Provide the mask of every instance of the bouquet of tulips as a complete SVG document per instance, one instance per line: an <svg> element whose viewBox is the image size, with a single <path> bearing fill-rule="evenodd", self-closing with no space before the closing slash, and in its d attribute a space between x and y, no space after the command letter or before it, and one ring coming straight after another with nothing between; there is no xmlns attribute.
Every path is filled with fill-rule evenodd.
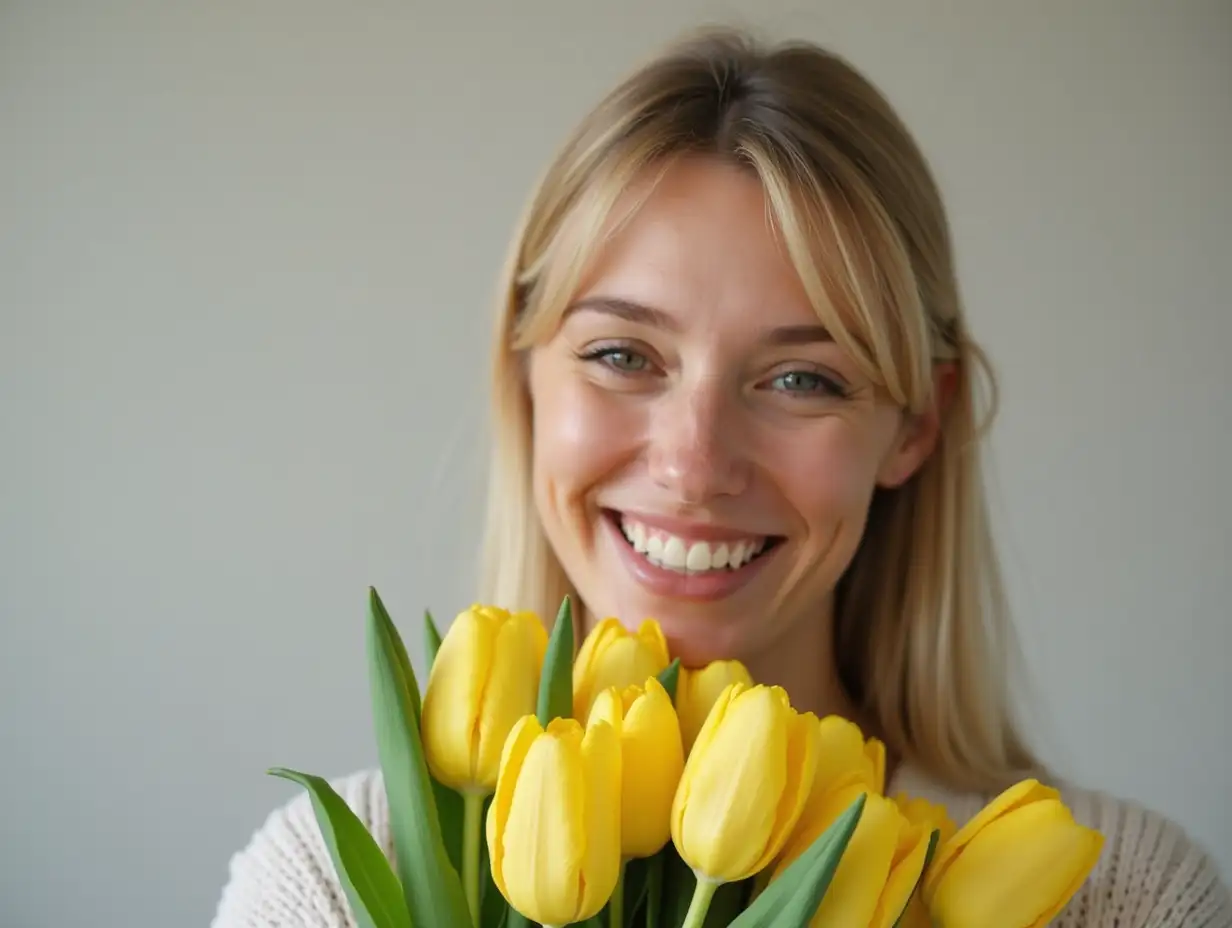
<svg viewBox="0 0 1232 928"><path fill-rule="evenodd" d="M538 615L478 604L459 614L442 639L429 613L424 624L428 677L422 697L406 648L376 591L370 589L367 627L369 667L379 759L391 818L393 863L325 779L284 768L269 771L305 786L355 922L362 928L518 928L524 926L802 928L806 926L1018 928L1047 925L1084 881L1101 853L1102 836L1076 823L1054 789L1028 779L1007 790L959 830L940 808L915 797L885 797L885 747L845 719L797 712L781 688L756 684L738 661L720 661L692 670L671 659L663 632L652 619L630 632L613 618L600 622L575 651L570 601L566 598L549 635Z"/></svg>

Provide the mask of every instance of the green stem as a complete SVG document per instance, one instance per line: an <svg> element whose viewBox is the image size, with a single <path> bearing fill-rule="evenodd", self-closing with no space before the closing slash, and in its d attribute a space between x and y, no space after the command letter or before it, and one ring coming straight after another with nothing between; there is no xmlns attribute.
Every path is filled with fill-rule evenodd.
<svg viewBox="0 0 1232 928"><path fill-rule="evenodd" d="M463 879L465 894L473 925L478 926L480 922L479 897L480 841L483 805L486 797L482 793L464 792L463 797L464 809L463 832Z"/></svg>
<svg viewBox="0 0 1232 928"><path fill-rule="evenodd" d="M609 901L609 921L608 928L623 928L623 910L625 877L627 860L622 858L614 891Z"/></svg>
<svg viewBox="0 0 1232 928"><path fill-rule="evenodd" d="M713 897L720 884L706 879L699 876L682 928L702 928Z"/></svg>

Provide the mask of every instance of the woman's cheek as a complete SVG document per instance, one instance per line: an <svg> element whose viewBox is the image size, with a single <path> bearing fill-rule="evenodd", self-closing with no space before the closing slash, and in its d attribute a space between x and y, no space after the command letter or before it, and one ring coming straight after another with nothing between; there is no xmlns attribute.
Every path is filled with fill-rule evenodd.
<svg viewBox="0 0 1232 928"><path fill-rule="evenodd" d="M578 377L560 379L544 388L535 399L534 446L538 462L554 471L553 482L570 496L585 494L636 453L636 445L642 426L637 410L638 404Z"/></svg>
<svg viewBox="0 0 1232 928"><path fill-rule="evenodd" d="M825 526L856 517L862 519L875 482L875 462L863 451L861 443L855 441L840 428L825 430L811 442L801 442L791 454L781 455L780 486L789 497L794 509L810 523L814 531L823 530Z"/></svg>

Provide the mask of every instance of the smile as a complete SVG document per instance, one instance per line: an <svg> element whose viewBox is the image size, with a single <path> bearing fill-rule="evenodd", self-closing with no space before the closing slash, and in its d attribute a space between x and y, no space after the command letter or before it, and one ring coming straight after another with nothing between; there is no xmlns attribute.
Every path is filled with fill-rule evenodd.
<svg viewBox="0 0 1232 928"><path fill-rule="evenodd" d="M652 593L666 598L714 602L731 596L756 577L786 540L783 536L754 535L675 520L635 516L611 510L603 510L603 521L610 532L619 559L637 582Z"/></svg>
<svg viewBox="0 0 1232 928"><path fill-rule="evenodd" d="M733 572L738 570L763 553L773 541L765 535L719 540L691 539L647 525L631 517L621 516L619 522L621 532L631 547L654 566L681 573L698 574L719 571Z"/></svg>

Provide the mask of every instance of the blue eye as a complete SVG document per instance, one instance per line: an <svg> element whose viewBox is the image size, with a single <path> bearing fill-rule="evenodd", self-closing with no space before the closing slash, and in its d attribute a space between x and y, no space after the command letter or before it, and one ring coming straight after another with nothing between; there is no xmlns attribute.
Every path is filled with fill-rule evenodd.
<svg viewBox="0 0 1232 928"><path fill-rule="evenodd" d="M812 371L796 370L779 375L771 382L774 388L796 396L846 396L847 390L834 379Z"/></svg>
<svg viewBox="0 0 1232 928"><path fill-rule="evenodd" d="M594 350L581 356L586 360L597 361L618 372L630 374L643 372L648 367L648 362L645 356L626 348L616 347L602 347Z"/></svg>

